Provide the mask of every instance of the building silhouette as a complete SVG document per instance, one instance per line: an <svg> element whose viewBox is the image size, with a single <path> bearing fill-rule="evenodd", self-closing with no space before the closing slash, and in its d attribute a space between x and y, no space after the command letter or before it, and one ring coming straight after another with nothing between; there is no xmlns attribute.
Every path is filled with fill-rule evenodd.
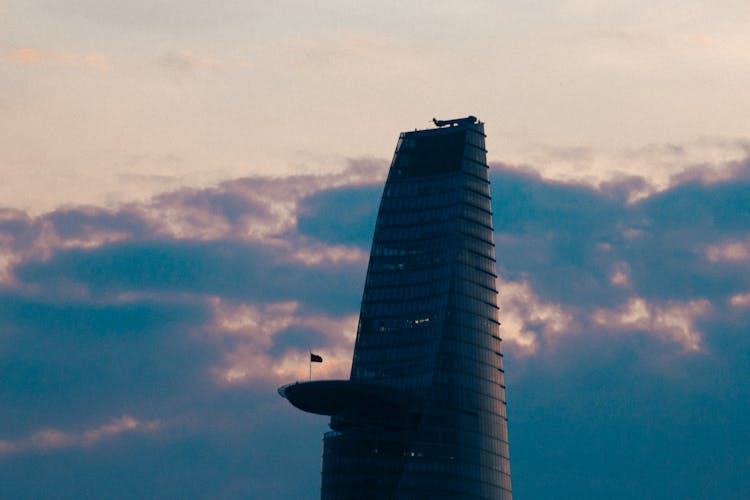
<svg viewBox="0 0 750 500"><path fill-rule="evenodd" d="M330 431L324 434L321 499L403 498L413 499L462 498L511 499L511 491L504 378L499 330L491 205L483 123L473 117L435 122L436 128L402 133L399 138L379 208L362 302L350 379L316 381L286 385L278 392L303 411L331 416Z"/></svg>

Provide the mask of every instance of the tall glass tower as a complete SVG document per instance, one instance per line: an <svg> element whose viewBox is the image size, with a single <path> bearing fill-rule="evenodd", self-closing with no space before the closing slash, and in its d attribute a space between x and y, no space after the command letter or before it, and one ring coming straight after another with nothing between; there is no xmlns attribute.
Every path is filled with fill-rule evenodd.
<svg viewBox="0 0 750 500"><path fill-rule="evenodd" d="M504 378L499 330L490 190L483 123L473 117L435 122L436 128L400 134L379 209L362 303L350 379L307 382L282 386L280 393L301 410L331 416L330 431L324 435L321 499L459 498L511 499L511 490Z"/></svg>

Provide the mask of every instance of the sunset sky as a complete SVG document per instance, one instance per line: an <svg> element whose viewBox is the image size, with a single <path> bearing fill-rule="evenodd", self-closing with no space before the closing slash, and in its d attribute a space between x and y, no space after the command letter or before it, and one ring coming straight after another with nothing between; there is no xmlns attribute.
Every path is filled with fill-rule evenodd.
<svg viewBox="0 0 750 500"><path fill-rule="evenodd" d="M317 498L324 418L297 412L275 392L278 385L307 378L309 349L324 356L312 377L347 378L378 199L399 131L430 127L431 119L475 115L486 123L492 186L501 319L505 350L512 481L516 498L750 498L750 67L750 3L743 0L389 2L193 1L9 0L0 6L0 498Z"/></svg>

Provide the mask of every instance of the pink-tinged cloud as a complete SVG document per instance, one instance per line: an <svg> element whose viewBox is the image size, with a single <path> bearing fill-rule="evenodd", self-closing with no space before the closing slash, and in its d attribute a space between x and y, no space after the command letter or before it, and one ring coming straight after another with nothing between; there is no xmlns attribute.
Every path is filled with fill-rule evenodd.
<svg viewBox="0 0 750 500"><path fill-rule="evenodd" d="M46 260L65 250L93 250L122 242L159 239L173 241L185 240L211 242L221 241L262 242L277 249L277 255L286 257L287 261L309 266L349 263L366 265L367 254L355 244L328 244L314 240L316 235L296 237L301 201L314 194L349 183L356 185L379 176L380 172L365 161L354 161L341 175L304 176L290 179L275 179L256 177L226 181L215 187L200 189L182 189L162 194L147 202L133 203L112 209L91 206L67 207L34 217L18 210L0 209L0 284L16 285L14 270L22 262L32 260Z"/></svg>
<svg viewBox="0 0 750 500"><path fill-rule="evenodd" d="M739 294L733 295L730 299L730 304L735 307L740 308L750 308L750 293L745 293L743 294Z"/></svg>
<svg viewBox="0 0 750 500"><path fill-rule="evenodd" d="M701 350L703 335L694 324L697 319L711 310L711 303L706 299L684 302L671 302L665 306L659 306L648 303L645 299L638 297L633 297L620 307L615 309L597 309L591 314L591 318L596 325L607 330L640 330L672 341L680 345L685 352L697 352Z"/></svg>
<svg viewBox="0 0 750 500"><path fill-rule="evenodd" d="M206 498L230 481L249 480L223 497L272 497L278 483L290 480L286 466L293 457L310 456L308 492L319 486L319 434L325 431L325 418L297 413L274 391L278 386L309 377L309 350L323 356L324 363L312 365L313 379L348 377L367 258L382 181L368 182L384 171L363 166L340 176L305 176L283 179L240 178L206 189L181 189L147 201L109 209L72 207L34 217L10 211L0 218L0 248L12 258L5 265L14 280L0 289L0 374L10 405L0 405L0 418L7 429L0 451L12 469L27 458L18 450L35 450L35 459L58 471L62 460L112 458L102 470L113 477L150 459L140 478L184 484L184 478L208 471L201 481L208 490L170 496ZM689 488L707 484L704 455L721 464L728 455L745 464L735 439L746 426L747 389L734 381L747 379L747 316L750 305L746 261L728 260L712 266L705 249L747 239L746 185L738 178L728 185L690 182L631 204L626 196L630 181L597 190L586 186L552 183L499 166L492 169L500 315L515 455L520 477L539 477L539 468L524 464L523 453L539 455L549 483L559 488L560 454L572 454L602 484L625 481L649 484L636 492L650 491L661 477L685 477L664 464L701 448ZM109 418L121 414L124 407L133 415L158 415L164 432L148 432L131 420ZM634 459L662 472L656 483L627 469ZM38 472L30 467L11 492L32 492ZM102 423L71 432L55 420ZM616 464L603 473L589 457L607 455ZM623 441L621 436L646 434L648 439ZM108 481L102 480L97 493L110 491ZM298 437L305 434L313 444L300 446ZM705 436L706 446L693 446L699 436ZM39 413L40 403L55 411ZM85 462L73 472L91 470ZM708 431L695 433L697 421ZM112 446L93 446L111 439Z"/></svg>
<svg viewBox="0 0 750 500"><path fill-rule="evenodd" d="M159 58L159 64L166 69L173 72L177 76L183 75L199 69L211 70L244 69L248 70L252 69L256 66L247 58L233 58L202 54L189 50L165 51Z"/></svg>
<svg viewBox="0 0 750 500"><path fill-rule="evenodd" d="M368 261L369 255L360 248L355 246L335 245L328 245L310 242L311 244L297 249L293 251L291 256L292 260L297 261L309 266L317 266L323 264L356 263L366 266Z"/></svg>
<svg viewBox="0 0 750 500"><path fill-rule="evenodd" d="M300 203L316 193L344 186L368 185L373 182L381 180L383 169L380 163L365 159L351 161L345 171L335 175L310 175L287 178L249 177L224 182L215 187L200 189L183 189L158 195L151 202L138 207L157 233L170 238L181 239L215 240L224 239L247 241L278 241L279 236L286 239L295 231L301 211Z"/></svg>
<svg viewBox="0 0 750 500"><path fill-rule="evenodd" d="M14 51L8 55L1 58L5 61L23 65L43 65L80 68L86 68L100 70L107 70L111 69L111 64L109 59L106 55L94 52L90 53L62 52L39 49L27 48L22 48Z"/></svg>
<svg viewBox="0 0 750 500"><path fill-rule="evenodd" d="M541 343L552 344L563 335L576 333L581 328L575 324L572 313L565 311L562 305L544 301L537 296L528 282L518 282L508 281L498 278L497 285L499 292L499 305L501 313L501 335L509 352L513 355L521 357L535 355Z"/></svg>
<svg viewBox="0 0 750 500"><path fill-rule="evenodd" d="M54 428L45 428L34 432L28 437L16 440L0 440L0 458L6 455L35 451L51 451L69 448L77 448L94 446L101 441L123 434L136 432L141 433L151 433L157 431L161 426L161 422L157 420L140 420L126 414L120 417L113 418L105 423L77 431L66 431Z"/></svg>
<svg viewBox="0 0 750 500"><path fill-rule="evenodd" d="M714 263L723 262L744 262L750 260L750 239L727 241L716 245L712 245L707 248L705 253L706 257L709 261Z"/></svg>
<svg viewBox="0 0 750 500"><path fill-rule="evenodd" d="M313 368L318 378L348 378L351 362L351 356L357 325L357 315L333 317L321 314L310 314L302 311L298 302L287 302L262 305L250 303L238 303L211 297L209 301L213 311L213 318L203 329L211 332L216 341L231 348L223 350L223 358L220 364L211 368L215 381L221 385L238 385L258 384L279 385L297 380L305 380L309 375L309 352L314 351L324 357L324 363ZM293 330L301 331L302 335L289 335Z"/></svg>
<svg viewBox="0 0 750 500"><path fill-rule="evenodd" d="M612 271L610 275L610 281L612 285L622 287L626 287L630 286L630 269L629 265L625 262L616 262L612 267Z"/></svg>

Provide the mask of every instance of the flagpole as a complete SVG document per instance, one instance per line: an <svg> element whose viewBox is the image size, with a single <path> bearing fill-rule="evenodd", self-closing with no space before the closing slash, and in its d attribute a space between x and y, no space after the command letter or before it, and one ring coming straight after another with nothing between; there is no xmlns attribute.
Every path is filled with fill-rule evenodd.
<svg viewBox="0 0 750 500"><path fill-rule="evenodd" d="M309 381L311 381L311 374L312 358L312 354L310 351L309 368Z"/></svg>

